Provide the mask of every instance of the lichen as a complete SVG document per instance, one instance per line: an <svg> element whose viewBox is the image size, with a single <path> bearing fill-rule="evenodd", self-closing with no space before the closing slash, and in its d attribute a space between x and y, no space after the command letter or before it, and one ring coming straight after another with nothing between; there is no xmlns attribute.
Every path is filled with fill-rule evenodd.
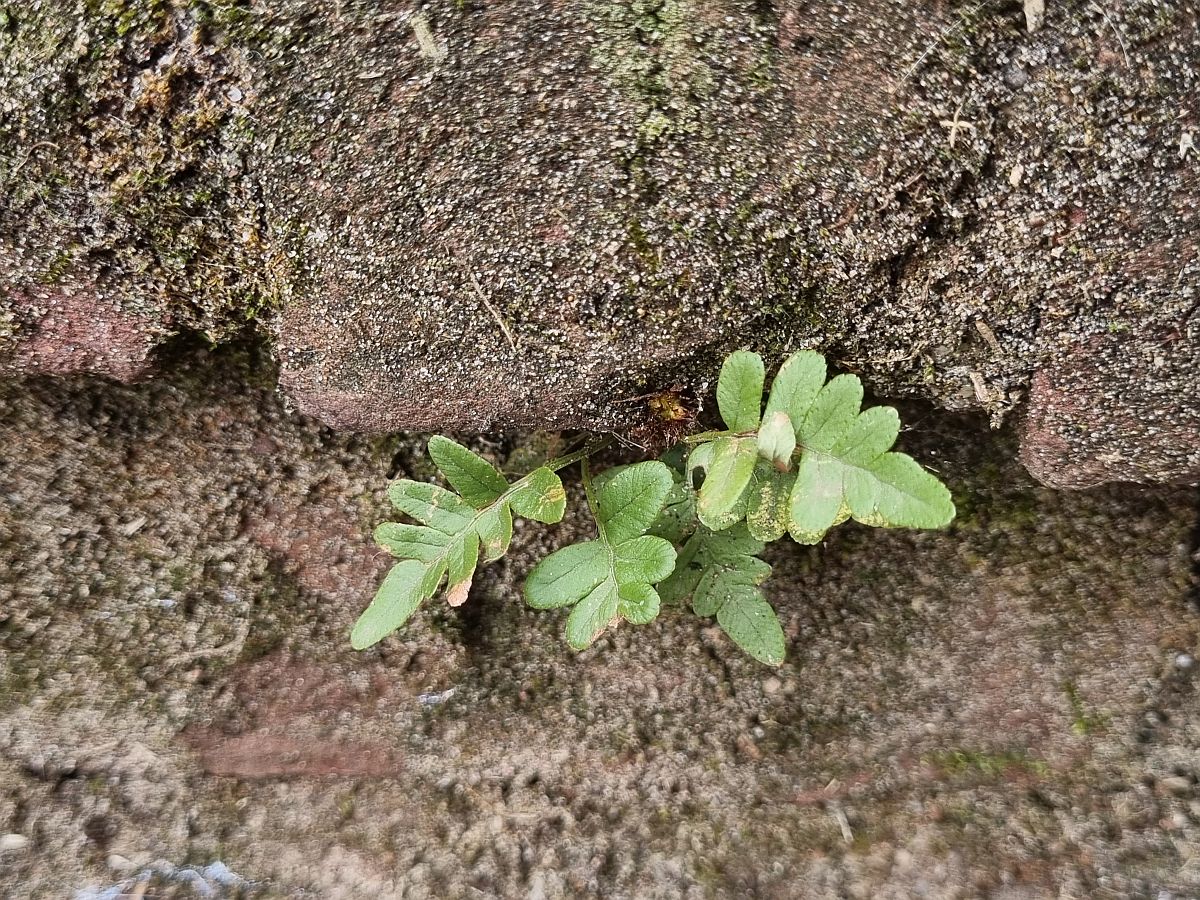
<svg viewBox="0 0 1200 900"><path fill-rule="evenodd" d="M700 12L694 0L593 0L587 8L600 39L593 57L612 82L638 109L637 143L630 154L631 162L666 136L691 133L699 129L704 101L712 94L714 77L705 58L707 36L701 24Z"/></svg>
<svg viewBox="0 0 1200 900"><path fill-rule="evenodd" d="M17 99L16 120L0 132L0 191L12 198L0 216L0 232L13 235L13 247L0 253L0 268L12 285L37 284L44 288L101 285L125 309L159 319L168 331L192 330L218 342L280 304L291 276L297 237L287 225L268 219L244 164L254 139L254 99L246 58L250 9L240 2L143 3L120 0L81 0L72 6L39 3L9 11L3 30L9 66L0 77L0 93ZM14 306L6 296L7 312L20 326L36 324L37 310ZM21 137L35 133L36 143Z"/></svg>

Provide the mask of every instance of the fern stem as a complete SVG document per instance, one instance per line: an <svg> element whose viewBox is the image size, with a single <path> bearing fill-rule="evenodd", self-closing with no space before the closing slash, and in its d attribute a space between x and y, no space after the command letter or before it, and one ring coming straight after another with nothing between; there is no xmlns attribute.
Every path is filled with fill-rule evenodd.
<svg viewBox="0 0 1200 900"><path fill-rule="evenodd" d="M589 509L596 524L601 539L605 538L605 531L598 514L598 501L594 489L588 457L584 457L581 462L581 477Z"/></svg>
<svg viewBox="0 0 1200 900"><path fill-rule="evenodd" d="M613 443L611 436L591 441L582 448L569 454L551 460L545 463L544 467L556 472L581 460L585 461L591 456Z"/></svg>
<svg viewBox="0 0 1200 900"><path fill-rule="evenodd" d="M732 436L736 433L728 429L718 431L710 431L683 437L682 442L686 444L692 444L703 443L714 440L719 438Z"/></svg>

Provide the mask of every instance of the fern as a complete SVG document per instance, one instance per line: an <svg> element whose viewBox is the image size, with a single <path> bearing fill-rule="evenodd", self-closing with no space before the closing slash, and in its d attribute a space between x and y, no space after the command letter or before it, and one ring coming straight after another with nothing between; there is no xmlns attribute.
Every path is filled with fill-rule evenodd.
<svg viewBox="0 0 1200 900"><path fill-rule="evenodd" d="M899 416L890 406L860 410L864 390L856 375L839 375L826 383L825 361L812 351L797 352L785 362L774 379L763 420L762 399L764 372L760 356L742 351L729 356L721 370L718 387L718 407L729 430L704 436L688 457L689 470L706 473L696 506L700 522L717 532L745 519L752 535L767 542L789 533L798 543L817 544L830 528L850 518L870 526L936 528L949 524L956 512L946 486L903 453L889 452L899 432Z"/></svg>
<svg viewBox="0 0 1200 900"><path fill-rule="evenodd" d="M495 561L507 552L512 536L513 513L549 524L558 523L565 512L566 494L559 477L548 467L540 467L511 485L485 460L454 441L438 436L429 440L428 451L435 464L459 494L431 484L402 479L392 483L388 494L395 508L419 521L422 525L384 523L375 530L375 540L400 560L388 573L374 599L354 626L350 641L357 650L369 647L405 624L421 603L435 595L444 578L448 580L446 600L453 607L465 602L481 553L485 561Z"/></svg>
<svg viewBox="0 0 1200 900"><path fill-rule="evenodd" d="M534 568L525 582L526 601L536 610L574 606L566 625L567 642L575 649L587 648L606 628L622 619L638 625L648 623L659 615L660 598L652 585L669 577L675 566L676 553L670 542L661 537L645 534L660 514L672 485L670 471L663 462L651 461L611 470L592 484L585 462L583 479L598 532L597 540L568 546L553 553Z"/></svg>
<svg viewBox="0 0 1200 900"><path fill-rule="evenodd" d="M429 441L429 454L453 489L403 479L388 489L395 507L421 524L389 522L377 527L375 540L399 559L354 627L350 640L356 648L368 647L402 626L445 582L447 602L454 606L465 602L478 562L499 559L510 547L514 515L554 524L564 516L566 496L556 471L579 460L597 538L560 549L538 563L525 580L525 601L536 610L567 608L567 644L581 650L622 620L642 625L658 617L661 606L689 604L697 615L713 618L734 643L761 663L779 665L787 647L780 621L761 590L772 569L760 556L766 544L788 534L799 543L816 543L834 526L850 519L872 526L938 528L952 521L955 511L948 489L907 455L891 450L899 431L899 415L890 407L861 408L863 389L857 376L839 375L828 381L824 358L809 350L791 355L775 375L764 407L765 366L759 355L739 350L724 362L717 385L718 410L727 429L692 436L657 460L612 468L592 478L588 460L607 440L549 462L511 484L485 460L445 437Z"/></svg>
<svg viewBox="0 0 1200 900"><path fill-rule="evenodd" d="M696 615L716 618L719 626L740 648L759 661L771 665L783 663L786 640L775 612L762 593L760 586L770 575L771 567L757 556L766 546L751 536L743 524L716 533L701 525L682 547L673 574L658 586L664 603L681 603L689 600Z"/></svg>

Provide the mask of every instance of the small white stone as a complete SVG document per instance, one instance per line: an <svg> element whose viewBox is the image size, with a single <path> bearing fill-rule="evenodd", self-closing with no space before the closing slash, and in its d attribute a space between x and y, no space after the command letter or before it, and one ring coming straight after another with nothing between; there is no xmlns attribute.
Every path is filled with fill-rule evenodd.
<svg viewBox="0 0 1200 900"><path fill-rule="evenodd" d="M0 853L5 852L13 852L25 849L29 844L29 839L23 835L15 833L9 833L0 836Z"/></svg>
<svg viewBox="0 0 1200 900"><path fill-rule="evenodd" d="M136 864L131 860L124 856L115 853L109 855L106 860L106 864L110 870L118 874L128 874L137 868Z"/></svg>
<svg viewBox="0 0 1200 900"><path fill-rule="evenodd" d="M1176 796L1185 796L1191 793L1193 787L1190 779L1182 776L1171 776L1161 779L1160 784L1169 793Z"/></svg>
<svg viewBox="0 0 1200 900"><path fill-rule="evenodd" d="M1183 671L1189 669L1195 664L1195 659L1190 654L1184 653L1176 655L1175 662L1175 666Z"/></svg>

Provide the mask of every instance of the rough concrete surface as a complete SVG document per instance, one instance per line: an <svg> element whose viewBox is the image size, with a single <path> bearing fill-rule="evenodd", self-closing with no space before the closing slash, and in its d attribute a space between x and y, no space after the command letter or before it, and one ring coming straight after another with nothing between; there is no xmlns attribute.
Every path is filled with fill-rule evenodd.
<svg viewBox="0 0 1200 900"><path fill-rule="evenodd" d="M25 898L206 897L359 897L1184 898L1200 896L1200 718L1195 689L1200 630L1193 573L1197 502L1195 489L1111 487L1068 493L1038 487L1017 465L1012 431L989 432L983 420L906 408L905 447L949 483L961 512L952 530L926 534L842 526L820 547L775 546L768 592L784 623L790 660L777 671L751 662L704 622L673 608L648 627L622 627L580 655L564 646L561 616L523 608L519 583L534 561L589 526L576 512L561 526L519 525L510 558L481 570L466 607L430 604L404 632L365 654L349 650L347 632L387 565L367 537L385 516L388 475L433 476L418 439L342 436L291 410L275 388L275 365L259 351L228 350L213 356L176 349L161 378L135 387L82 378L26 378L0 386L0 896ZM530 454L530 441L509 437L475 443L500 463Z"/></svg>
<svg viewBox="0 0 1200 900"><path fill-rule="evenodd" d="M640 408L616 401L681 383L702 393L726 349L818 347L883 395L924 397L947 409L986 411L996 423L1023 408L1022 457L1048 484L1200 480L1200 313L1198 98L1200 11L1188 0L1051 1L1037 23L1018 2L727 0L338 0L39 0L0 4L0 239L0 355L11 372L93 371L129 380L147 374L155 347L182 331L220 342L251 321L273 335L283 383L302 409L339 428L368 431L631 424ZM1067 366L1071 391L1104 402L1074 403L1057 375ZM1129 432L1128 421L1162 424Z"/></svg>

